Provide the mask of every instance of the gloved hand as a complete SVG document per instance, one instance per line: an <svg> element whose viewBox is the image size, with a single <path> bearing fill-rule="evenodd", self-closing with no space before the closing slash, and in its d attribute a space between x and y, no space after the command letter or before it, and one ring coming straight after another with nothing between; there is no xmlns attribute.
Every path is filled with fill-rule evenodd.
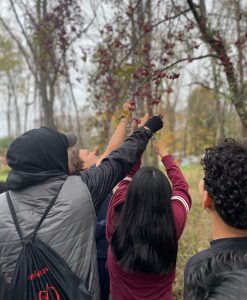
<svg viewBox="0 0 247 300"><path fill-rule="evenodd" d="M144 125L144 127L146 127L150 129L152 133L154 133L159 130L163 127L163 123L162 116L158 115L160 116L154 116L149 119Z"/></svg>

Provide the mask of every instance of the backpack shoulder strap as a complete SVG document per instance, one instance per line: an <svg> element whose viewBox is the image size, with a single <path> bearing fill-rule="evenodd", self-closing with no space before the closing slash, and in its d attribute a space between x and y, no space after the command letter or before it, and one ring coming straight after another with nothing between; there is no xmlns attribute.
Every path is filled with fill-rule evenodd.
<svg viewBox="0 0 247 300"><path fill-rule="evenodd" d="M9 191L7 191L6 194L7 199L11 214L17 231L19 236L21 240L22 242L23 240L23 235L21 230L20 227L16 214L12 201L9 194Z"/></svg>
<svg viewBox="0 0 247 300"><path fill-rule="evenodd" d="M35 229L32 234L32 237L35 238L37 232L40 227L50 211L52 207L55 203L58 196L62 188L63 184L62 184L58 191L47 207L45 211L40 220L36 226Z"/></svg>
<svg viewBox="0 0 247 300"><path fill-rule="evenodd" d="M10 196L9 193L9 191L7 191L6 194L8 203L13 220L17 231L20 238L22 242L24 242L24 238L19 224L15 210ZM31 237L35 238L37 232L43 222L47 216L50 210L54 204L62 188L63 184L62 184L58 191L47 207L45 211L40 220L36 226L32 234L31 233Z"/></svg>

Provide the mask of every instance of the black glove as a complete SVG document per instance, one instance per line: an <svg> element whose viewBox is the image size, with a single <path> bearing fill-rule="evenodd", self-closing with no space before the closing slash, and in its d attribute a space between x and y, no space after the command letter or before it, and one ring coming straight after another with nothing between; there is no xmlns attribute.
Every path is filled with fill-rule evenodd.
<svg viewBox="0 0 247 300"><path fill-rule="evenodd" d="M152 133L154 133L159 130L163 127L163 121L161 116L154 116L150 118L144 125L144 127L146 127L150 129Z"/></svg>

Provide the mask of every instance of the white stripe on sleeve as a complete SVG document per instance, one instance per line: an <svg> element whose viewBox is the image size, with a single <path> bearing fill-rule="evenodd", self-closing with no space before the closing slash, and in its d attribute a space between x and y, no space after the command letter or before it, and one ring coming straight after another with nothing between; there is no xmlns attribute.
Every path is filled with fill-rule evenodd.
<svg viewBox="0 0 247 300"><path fill-rule="evenodd" d="M172 196L171 200L177 200L181 202L185 208L186 212L186 213L190 213L189 212L190 209L188 204L186 200L180 196L176 195L174 196Z"/></svg>
<svg viewBox="0 0 247 300"><path fill-rule="evenodd" d="M132 181L132 177L127 176L122 180L126 181L130 181L128 182Z"/></svg>

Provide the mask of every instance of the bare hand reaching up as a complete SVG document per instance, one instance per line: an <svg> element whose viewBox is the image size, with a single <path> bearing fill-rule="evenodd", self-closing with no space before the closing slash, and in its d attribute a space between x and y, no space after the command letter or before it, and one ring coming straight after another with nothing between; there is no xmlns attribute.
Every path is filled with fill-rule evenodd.
<svg viewBox="0 0 247 300"><path fill-rule="evenodd" d="M161 158L169 154L165 145L164 144L164 143L159 140L155 139L152 140L152 145L154 150L156 154L160 156Z"/></svg>

